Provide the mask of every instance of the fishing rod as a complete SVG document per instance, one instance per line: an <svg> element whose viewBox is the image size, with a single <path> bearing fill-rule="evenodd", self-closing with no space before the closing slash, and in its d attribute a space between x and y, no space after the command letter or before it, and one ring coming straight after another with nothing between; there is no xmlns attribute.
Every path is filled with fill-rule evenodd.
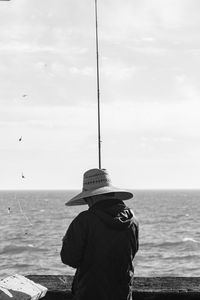
<svg viewBox="0 0 200 300"><path fill-rule="evenodd" d="M98 17L97 4L97 0L95 0L95 21L96 45L96 66L97 84L97 95L98 113L98 155L99 165L99 169L101 169L101 139L100 114L100 92L99 75L99 52L98 35Z"/></svg>

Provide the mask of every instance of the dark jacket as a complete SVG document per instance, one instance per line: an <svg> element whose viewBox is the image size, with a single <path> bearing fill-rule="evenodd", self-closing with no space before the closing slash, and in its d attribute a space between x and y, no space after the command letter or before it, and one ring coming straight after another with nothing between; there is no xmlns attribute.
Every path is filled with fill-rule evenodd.
<svg viewBox="0 0 200 300"><path fill-rule="evenodd" d="M63 239L63 245L61 251L61 258L63 263L77 269L74 279L72 289L75 300L126 300L131 299L131 288L133 280L133 275L134 271L133 264L133 259L138 249L138 223L134 216L133 212L121 201L112 199L108 199L97 203L86 211L79 214L71 223Z"/></svg>

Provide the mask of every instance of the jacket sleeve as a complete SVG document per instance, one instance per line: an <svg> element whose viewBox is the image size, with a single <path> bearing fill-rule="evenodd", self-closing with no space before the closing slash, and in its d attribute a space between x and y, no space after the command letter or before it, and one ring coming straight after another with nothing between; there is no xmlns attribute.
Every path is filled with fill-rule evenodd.
<svg viewBox="0 0 200 300"><path fill-rule="evenodd" d="M68 229L64 237L60 254L62 262L65 264L70 266L74 268L78 268L80 265L82 261L82 259L84 255L84 250L86 245L87 237L87 221L83 213L81 213L73 220Z"/></svg>

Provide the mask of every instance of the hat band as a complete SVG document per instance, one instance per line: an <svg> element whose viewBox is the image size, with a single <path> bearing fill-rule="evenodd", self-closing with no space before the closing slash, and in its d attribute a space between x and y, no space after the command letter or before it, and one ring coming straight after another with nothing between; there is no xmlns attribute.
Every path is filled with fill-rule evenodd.
<svg viewBox="0 0 200 300"><path fill-rule="evenodd" d="M93 190L104 187L110 186L110 180L104 179L99 179L101 180L96 180L85 182L84 182L82 191L88 191Z"/></svg>

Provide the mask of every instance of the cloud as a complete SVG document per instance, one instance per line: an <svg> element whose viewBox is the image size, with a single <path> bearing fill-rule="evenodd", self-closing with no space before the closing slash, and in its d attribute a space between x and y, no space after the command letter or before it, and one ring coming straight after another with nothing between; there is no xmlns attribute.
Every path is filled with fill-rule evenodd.
<svg viewBox="0 0 200 300"><path fill-rule="evenodd" d="M128 46L129 49L135 52L140 53L140 55L153 55L153 56L157 55L161 56L165 56L173 52L172 51L168 46L163 47L163 46L156 45L152 46L148 46L144 44L143 45L139 44L141 45L136 46L138 45L132 46Z"/></svg>
<svg viewBox="0 0 200 300"><path fill-rule="evenodd" d="M92 76L94 76L94 68L87 66L81 68L75 67L71 67L69 68L69 72L74 75Z"/></svg>
<svg viewBox="0 0 200 300"><path fill-rule="evenodd" d="M44 45L37 43L30 42L23 40L24 41L17 40L19 41L10 41L6 43L1 41L0 44L0 51L6 53L9 51L11 54L18 52L22 54L22 55L27 53L38 54L48 53L51 54L59 54L70 58L75 57L79 55L83 55L89 51L86 47L80 47L67 44L65 45L57 45L54 43L48 45Z"/></svg>
<svg viewBox="0 0 200 300"><path fill-rule="evenodd" d="M136 71L136 67L133 65L126 65L125 63L118 61L115 62L110 60L106 60L102 65L102 72L108 80L112 80L116 81L127 80L131 79L133 75L134 75Z"/></svg>
<svg viewBox="0 0 200 300"><path fill-rule="evenodd" d="M59 129L61 128L66 129L66 127L70 130L87 130L90 122L94 123L96 126L95 117L96 116L95 111L96 107L94 105L88 106L83 104L78 106L53 106L55 107L47 106L40 106L30 107L13 105L8 107L6 106L1 106L0 117L0 124L3 126L14 126L18 125L18 126L42 128L42 127Z"/></svg>
<svg viewBox="0 0 200 300"><path fill-rule="evenodd" d="M151 141L158 143L156 142L161 143L170 143L174 141L174 138L166 136L152 136L154 137L148 136L143 136L140 138L141 142L147 143L146 142L148 143L149 141L153 142Z"/></svg>
<svg viewBox="0 0 200 300"><path fill-rule="evenodd" d="M188 99L188 100L165 103L160 102L142 103L125 102L121 101L117 102L102 107L102 118L106 124L106 131L109 135L113 132L119 132L123 135L126 131L130 135L140 137L144 137L156 139L162 141L171 141L177 138L189 139L192 138L200 139L200 134L199 130L200 126L200 120L199 116L200 106L200 102L196 99ZM112 122L109 121L112 115Z"/></svg>
<svg viewBox="0 0 200 300"><path fill-rule="evenodd" d="M141 48L149 43L157 42L162 43L162 49L163 47L163 43L171 47L171 43L177 43L179 42L185 46L186 44L191 46L195 39L198 40L198 29L200 24L199 22L198 13L200 6L198 1L194 0L177 0L161 1L157 0L127 1L121 1L119 0L114 2L110 1L99 5L100 15L100 37L110 44L115 43L119 44L123 42L123 46L130 45Z"/></svg>
<svg viewBox="0 0 200 300"><path fill-rule="evenodd" d="M144 0L146 1L142 1L141 10L142 14L147 17L150 22L150 19L152 23L160 25L166 27L175 27L180 26L180 24L185 22L185 15L190 5L188 0L169 0L164 3L158 0L149 0L151 1Z"/></svg>
<svg viewBox="0 0 200 300"><path fill-rule="evenodd" d="M200 120L199 115L200 107L200 103L198 99L188 99L185 100L167 103L157 102L139 102L135 103L130 101L126 101L102 102L101 107L102 128L106 136L115 132L123 135L124 133L136 135L144 140L151 139L155 141L168 142L173 141L174 138L200 138L199 127L200 129ZM76 133L85 131L86 133L95 134L96 121L97 115L97 108L95 103L90 105L84 103L72 106L37 106L33 107L27 106L1 106L0 118L1 122L1 126L14 126L18 125L39 128L44 128L67 129L76 131Z"/></svg>
<svg viewBox="0 0 200 300"><path fill-rule="evenodd" d="M194 78L190 78L187 74L183 73L181 73L176 75L175 74L176 92L177 96L182 100L191 100L191 108L193 108L193 107L192 103L196 102L198 103L200 92L197 80L199 79Z"/></svg>

